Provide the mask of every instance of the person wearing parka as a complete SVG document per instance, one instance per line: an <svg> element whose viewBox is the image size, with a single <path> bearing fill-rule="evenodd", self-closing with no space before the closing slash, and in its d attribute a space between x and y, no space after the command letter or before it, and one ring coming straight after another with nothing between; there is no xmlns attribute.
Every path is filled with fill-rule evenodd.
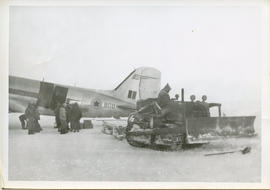
<svg viewBox="0 0 270 190"><path fill-rule="evenodd" d="M82 113L80 109L78 104L76 103L75 102L72 106L70 114L71 130L74 132L79 132L80 126L80 120L82 116Z"/></svg>
<svg viewBox="0 0 270 190"><path fill-rule="evenodd" d="M60 128L60 134L64 134L68 132L67 119L66 111L65 106L65 104L64 104L60 106L59 111L59 117L61 125Z"/></svg>

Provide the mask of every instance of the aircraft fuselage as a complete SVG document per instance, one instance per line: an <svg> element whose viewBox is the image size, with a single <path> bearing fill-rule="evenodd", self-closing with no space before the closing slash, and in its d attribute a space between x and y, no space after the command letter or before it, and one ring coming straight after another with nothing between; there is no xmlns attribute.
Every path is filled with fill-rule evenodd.
<svg viewBox="0 0 270 190"><path fill-rule="evenodd" d="M84 117L124 117L129 115L135 108L135 104L121 100L114 96L112 91L94 90L70 86L61 85L35 80L22 78L18 77L10 76L9 79L9 108L10 112L24 112L29 102L37 102L39 111L43 115L54 115L54 109L57 102L68 102L72 103L77 102L79 105Z"/></svg>

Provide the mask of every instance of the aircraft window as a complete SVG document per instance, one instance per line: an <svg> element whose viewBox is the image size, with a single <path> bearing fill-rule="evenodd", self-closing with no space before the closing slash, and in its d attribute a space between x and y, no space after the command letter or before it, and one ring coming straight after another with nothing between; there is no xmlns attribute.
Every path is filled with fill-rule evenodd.
<svg viewBox="0 0 270 190"><path fill-rule="evenodd" d="M135 91L129 90L128 94L128 98L132 99L136 99L136 96L137 92Z"/></svg>
<svg viewBox="0 0 270 190"><path fill-rule="evenodd" d="M136 97L136 91L133 91L132 95L132 99L135 99Z"/></svg>
<svg viewBox="0 0 270 190"><path fill-rule="evenodd" d="M128 98L131 98L132 96L132 91L130 89L128 93Z"/></svg>

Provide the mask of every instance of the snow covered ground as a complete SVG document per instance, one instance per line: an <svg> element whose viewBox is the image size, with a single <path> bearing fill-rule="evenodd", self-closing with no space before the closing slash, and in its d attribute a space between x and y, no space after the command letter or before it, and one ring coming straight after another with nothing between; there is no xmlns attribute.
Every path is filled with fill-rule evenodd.
<svg viewBox="0 0 270 190"><path fill-rule="evenodd" d="M53 180L70 181L139 181L190 182L260 182L261 162L260 135L252 138L238 138L214 142L203 147L181 151L173 152L168 152L137 148L129 145L125 140L121 141L117 140L112 136L101 133L101 122L93 121L94 129L84 129L77 133L69 133L61 136L53 127L54 117L42 116L40 122L43 129L41 133L33 135L28 135L26 130L22 130L18 118L18 114L10 114L9 119L9 180L38 180L55 181ZM231 154L212 156L204 156L204 154L219 151L240 149L246 146L251 146L252 150L249 154L243 155L240 152Z"/></svg>

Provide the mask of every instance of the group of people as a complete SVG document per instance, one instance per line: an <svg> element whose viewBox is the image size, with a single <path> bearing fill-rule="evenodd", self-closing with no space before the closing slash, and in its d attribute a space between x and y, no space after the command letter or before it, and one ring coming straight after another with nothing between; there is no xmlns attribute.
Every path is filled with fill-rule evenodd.
<svg viewBox="0 0 270 190"><path fill-rule="evenodd" d="M56 128L58 128L58 132L60 132L60 134L65 134L69 132L79 132L80 128L80 120L82 116L82 113L77 103L71 104L62 103L57 103L56 109L54 110L55 114ZM25 113L19 116L19 119L21 123L22 129L28 129L28 134L30 135L41 131L42 129L39 123L40 118L40 114L35 103L31 102L33 103L29 103L25 111Z"/></svg>
<svg viewBox="0 0 270 190"><path fill-rule="evenodd" d="M54 109L55 113L56 128L58 128L58 132L60 132L60 134L65 134L69 132L79 132L80 128L80 120L82 116L82 113L77 103L72 104L66 103L68 104L64 103L62 104L58 103L55 110Z"/></svg>
<svg viewBox="0 0 270 190"><path fill-rule="evenodd" d="M41 131L42 129L39 123L40 118L40 114L35 103L29 103L26 109L24 114L20 115L19 118L21 123L22 129L28 129L28 134L30 135Z"/></svg>

